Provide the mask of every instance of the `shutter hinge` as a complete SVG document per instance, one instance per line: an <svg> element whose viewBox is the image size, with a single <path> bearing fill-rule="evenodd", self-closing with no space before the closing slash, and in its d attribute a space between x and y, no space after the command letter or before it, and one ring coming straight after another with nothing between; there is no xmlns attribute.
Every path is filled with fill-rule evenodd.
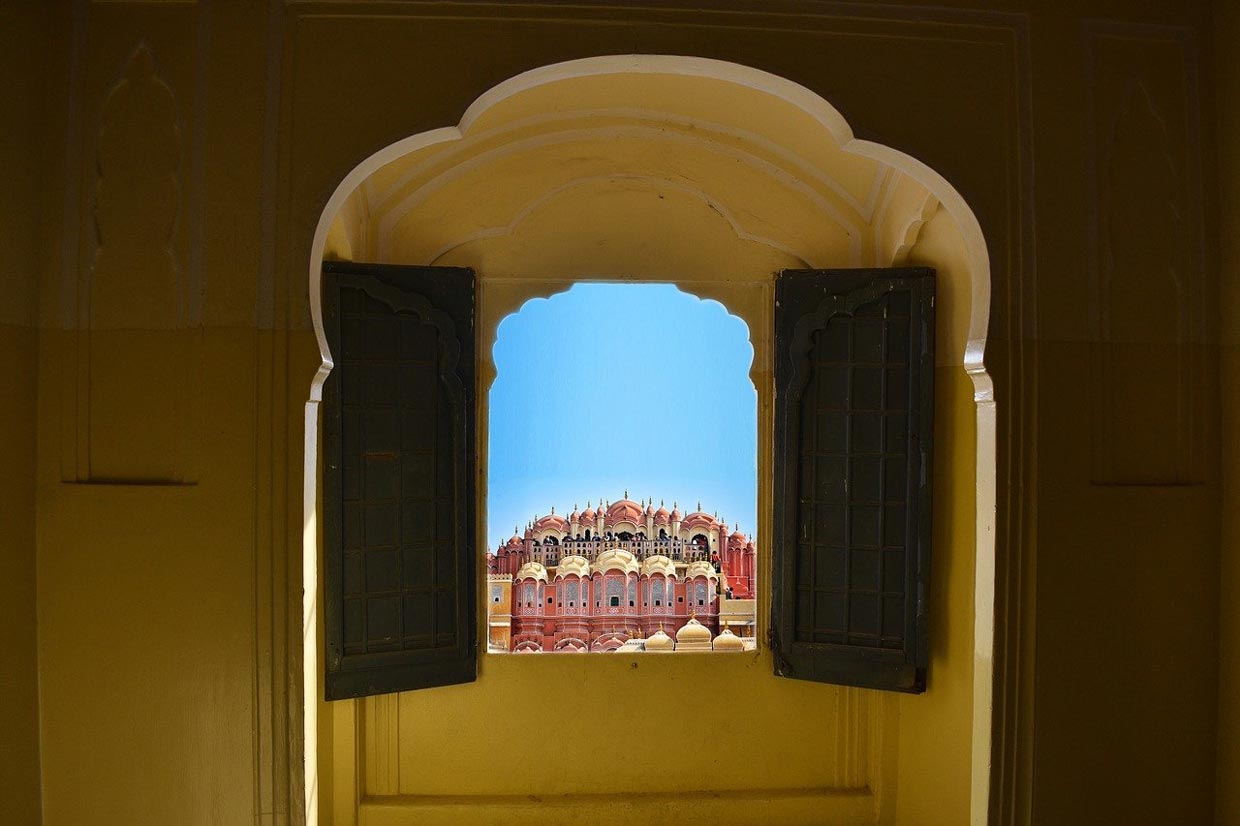
<svg viewBox="0 0 1240 826"><path fill-rule="evenodd" d="M793 666L788 660L783 653L777 628L773 625L768 630L768 642L775 660L775 665L776 673L781 676L791 676L794 670Z"/></svg>

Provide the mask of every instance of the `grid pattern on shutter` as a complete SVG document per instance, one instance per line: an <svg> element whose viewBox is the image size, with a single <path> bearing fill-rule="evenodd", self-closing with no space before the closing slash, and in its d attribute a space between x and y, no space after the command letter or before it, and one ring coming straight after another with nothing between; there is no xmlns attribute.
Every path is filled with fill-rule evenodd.
<svg viewBox="0 0 1240 826"><path fill-rule="evenodd" d="M323 393L325 650L326 698L337 699L471 681L476 677L475 556L472 540L474 399L473 273L469 270L332 263L324 265L325 324L334 364Z"/></svg>
<svg viewBox="0 0 1240 826"><path fill-rule="evenodd" d="M776 460L773 611L771 639L777 674L788 677L909 692L924 691L927 659L925 597L929 571L931 448L933 405L933 270L917 268L892 270L784 271L776 285Z"/></svg>

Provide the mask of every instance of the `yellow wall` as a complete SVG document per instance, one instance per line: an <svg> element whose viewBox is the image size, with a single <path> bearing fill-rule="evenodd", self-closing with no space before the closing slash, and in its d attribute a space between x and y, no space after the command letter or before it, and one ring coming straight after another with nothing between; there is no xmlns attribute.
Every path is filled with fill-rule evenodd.
<svg viewBox="0 0 1240 826"><path fill-rule="evenodd" d="M1205 67L1193 57L1208 46L1190 28L1146 29L1114 23L1083 24L1066 18L1045 22L1034 43L1061 44L1058 58L1041 62L1039 77L1047 98L1035 102L1035 116L1052 108L1062 116L1041 118L1035 131L1040 154L1037 193L1037 346L1028 382L1036 382L1036 483L1022 494L1031 498L1036 561L1032 811L1038 822L1060 824L1126 823L1130 824L1209 823L1213 816L1213 776L1218 629L1216 415L1212 261L1206 258L1213 198L1210 144L1196 145L1210 124Z"/></svg>
<svg viewBox="0 0 1240 826"><path fill-rule="evenodd" d="M287 633L279 618L286 609L287 557L272 552L300 533L280 504L289 429L284 419L284 321L270 310L275 248L263 229L263 137L266 10L250 4L62 4L41 5L53 33L47 100L57 104L42 139L55 148L47 170L38 349L37 591L39 715L44 823L240 823L289 811L289 755ZM90 391L123 385L172 358L174 379L109 421L107 398ZM155 79L139 88L141 106L124 105L123 85L140 43L153 55ZM113 342L132 349L132 360L91 359ZM124 138L101 158L98 152L106 123ZM149 450L151 444L176 446L175 463ZM156 313L142 284L160 290L164 309ZM88 295L105 281L109 300L90 306ZM99 223L95 198L107 191L109 216ZM142 345L140 338L157 330L158 350ZM116 469L134 484L113 484L107 477ZM92 324L113 341L92 341ZM180 387L197 390L186 404Z"/></svg>
<svg viewBox="0 0 1240 826"><path fill-rule="evenodd" d="M469 115L464 135L417 150L373 170L343 204L326 241L365 260L426 261L474 268L482 277L479 311L483 388L495 373L490 353L497 325L524 301L563 290L577 278L670 279L694 294L717 299L748 324L759 410L759 536L770 534L773 273L786 267L891 264L898 253L939 269L937 450L940 496L935 505L933 692L889 702L868 693L775 679L767 650L732 662L697 657L655 662L559 658L540 664L487 656L477 684L360 703L357 732L323 747L324 774L362 776L362 820L381 810L460 822L484 795L521 807L529 794L554 801L563 818L618 823L635 809L646 818L658 811L677 820L710 816L693 796L610 807L598 797L607 787L587 784L579 768L599 762L599 740L622 737L640 757L665 766L696 766L695 771L646 771L641 789L655 794L724 793L741 813L778 795L783 819L853 818L858 803L868 801L865 821L896 815L896 788L902 822L969 820L973 738L972 627L974 542L975 388L962 367L976 287L987 275L970 261L959 225L938 202L903 169L846 151L842 140L802 109L766 90L721 80L707 68L667 60L635 72L626 58L603 74L596 63L545 85L532 84ZM578 737L555 737L555 749L528 737L528 725L569 717L591 719L631 698L664 698L681 709L681 689L698 684L739 710L732 757L702 754L701 715L687 708L661 716L651 707L651 732L597 731ZM468 771L479 754L505 748L514 764L537 762L539 772ZM549 698L555 712L526 708L505 714L513 698ZM758 629L765 628L770 596L760 588ZM896 704L908 734L882 712ZM769 558L760 565L760 582L770 583ZM341 241L366 237L369 249ZM324 715L355 714L334 705ZM485 439L477 452L486 467Z"/></svg>
<svg viewBox="0 0 1240 826"><path fill-rule="evenodd" d="M43 823L296 823L300 789L302 406L316 365L304 273L324 201L349 169L381 146L430 128L456 124L469 101L496 83L532 67L600 53L698 54L756 66L806 85L838 106L861 134L926 161L956 186L979 216L995 276L987 366L997 381L1000 462L995 822L1207 824L1235 788L1235 531L1224 521L1223 686L1219 704L1216 280L1200 250L1213 248L1211 119L1194 117L1194 102L1234 98L1203 69L1212 44L1198 3L1089 0L1054 12L1015 0L999 3L1005 12L876 4L865 9L793 2L753 13L623 10L591 5L65 3L5 9L4 266L0 319L6 370L0 393L0 641L7 654L0 684L6 812L35 823L40 778ZM961 710L971 693L967 673L942 667L971 649L971 625L937 615L938 658L926 697L867 705L873 695L762 677L753 720L779 726L786 706L818 712L811 729L827 737L837 721L872 717L901 732L895 765L883 765L891 745L871 740L824 760L819 748L760 746L767 760L746 776L764 783L814 784L849 761L899 804L882 815L899 823L954 824L964 820ZM344 824L366 784L423 790L395 740L454 734L446 727L469 701L504 677L517 690L554 693L550 662L483 664L484 682L335 707L319 729L342 744L360 724L369 746L361 779L330 776L319 789L325 814ZM174 124L175 163L160 168L177 181L169 203L138 195L164 190L147 175L168 154L139 140L98 162L99 127L139 42L146 42L166 93L149 86L136 122L163 136ZM108 389L125 386L155 352L139 343L128 363L90 358L109 342L84 335L94 321L82 300L97 273L113 283L102 328L157 327L185 348L174 356L173 380L142 383L151 403L115 410ZM1150 307L1125 305L1121 285L1176 309L1178 342L1167 360L1168 327L1151 326L1148 337L1095 320L1099 300L1139 331ZM822 815L798 792L748 796L745 818L808 823ZM1157 352L1150 382L1160 387L1192 386L1191 405L1139 404L1140 379L1128 367ZM650 683L672 664L576 674L586 689ZM584 822L592 805L588 779L550 780L548 788L569 793L558 817ZM939 605L969 598L967 561L935 573ZM873 819L873 802L855 792L829 806L843 823ZM1177 434L1174 450L1143 444L1133 411L1155 411L1153 432ZM167 288L163 309L147 320L136 284ZM122 217L95 215L100 182L119 194ZM372 822L401 822L409 801L375 804ZM472 769L470 740L446 747L447 767ZM942 510L941 532L972 525L963 503ZM940 375L945 401L969 396L964 375ZM945 439L969 440L971 421L944 416ZM685 809L671 796L651 798L642 814ZM99 248L139 263L95 268ZM1235 399L1234 357L1223 363L1223 390ZM762 659L738 658L718 668L767 670ZM339 253L370 240L354 234L335 238ZM173 484L112 485L116 474ZM452 799L423 802L459 818ZM967 469L952 473L950 488L970 485ZM709 818L718 798L693 798ZM1187 292L1165 291L1174 271ZM429 722L415 712L431 708L445 714Z"/></svg>
<svg viewBox="0 0 1240 826"><path fill-rule="evenodd" d="M42 146L48 122L47 81L37 70L45 65L32 57L50 47L48 22L32 8L7 5L0 9L0 74L11 80L3 85L2 105L11 120L0 133L0 157L11 159L0 166L0 247L5 257L0 269L0 406L0 588L0 651L4 652L0 673L0 723L4 744L0 751L0 798L4 799L5 818L16 826L40 822L37 629L34 622L36 569L35 516L35 456L37 361L36 309L39 270L40 206L45 195L39 177L49 159Z"/></svg>
<svg viewBox="0 0 1240 826"><path fill-rule="evenodd" d="M1220 632L1218 750L1216 820L1218 826L1240 825L1240 411L1240 59L1231 46L1240 35L1240 10L1232 4L1215 4L1214 41L1220 59L1216 65L1218 75L1217 100L1220 215L1220 368L1222 407L1222 506L1219 590L1220 598Z"/></svg>

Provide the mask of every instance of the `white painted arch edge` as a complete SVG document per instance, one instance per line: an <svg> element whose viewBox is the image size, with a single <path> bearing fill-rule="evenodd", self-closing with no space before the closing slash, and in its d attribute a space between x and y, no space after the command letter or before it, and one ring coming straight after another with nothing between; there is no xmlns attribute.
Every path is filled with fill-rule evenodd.
<svg viewBox="0 0 1240 826"><path fill-rule="evenodd" d="M969 266L970 312L962 363L973 382L977 410L976 533L973 744L970 821L975 826L986 824L989 803L995 586L996 420L992 383L983 361L989 318L991 281L989 255L979 222L959 192L937 172L919 160L891 147L857 138L842 114L821 96L794 81L742 64L702 57L636 54L597 56L538 67L505 80L481 95L469 106L457 126L434 129L404 138L370 155L346 175L331 194L319 218L312 241L308 277L309 307L322 362L312 381L306 407L303 479L303 583L317 583L317 452L318 408L323 384L333 365L322 319L321 269L328 231L348 196L370 175L393 160L433 145L461 139L476 120L491 107L520 93L560 81L597 76L628 74L664 74L713 79L770 95L800 109L824 127L843 151L878 161L903 172L927 188L953 220L961 233ZM303 588L303 683L306 810L307 824L318 824L317 727L317 588Z"/></svg>
<svg viewBox="0 0 1240 826"><path fill-rule="evenodd" d="M929 166L900 151L884 145L855 138L846 120L828 101L800 84L759 69L716 59L668 55L613 55L579 59L532 69L506 80L484 93L469 106L457 126L435 129L402 139L372 154L349 172L333 192L321 214L313 237L309 267L309 296L312 321L323 361L311 389L311 401L321 399L321 386L332 364L323 329L320 282L322 257L330 227L346 198L370 175L392 161L432 145L461 139L479 117L500 102L532 89L565 80L615 74L667 74L714 79L771 95L806 112L832 136L843 151L880 162L899 170L923 185L935 196L960 229L970 269L970 314L962 363L973 378L978 402L991 400L990 380L984 375L983 356L990 309L990 271L988 251L977 218L954 187Z"/></svg>

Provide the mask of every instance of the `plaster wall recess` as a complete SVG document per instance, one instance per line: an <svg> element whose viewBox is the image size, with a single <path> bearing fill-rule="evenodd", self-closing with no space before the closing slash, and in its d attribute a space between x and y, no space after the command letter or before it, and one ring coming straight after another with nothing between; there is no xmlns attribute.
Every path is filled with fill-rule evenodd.
<svg viewBox="0 0 1240 826"><path fill-rule="evenodd" d="M322 382L333 366L323 333L320 275L324 255L348 249L357 259L473 267L479 274L480 370L484 388L494 375L491 352L499 322L528 301L554 294L583 278L670 282L701 298L716 299L750 326L761 435L772 429L773 276L782 268L870 266L919 259L939 269L941 295L951 297L951 311L939 313L939 368L971 387L966 403L976 424L976 443L958 458L976 474L976 530L967 531L976 578L972 584L975 650L971 659L971 795L974 824L983 822L989 804L994 600L995 417L992 384L982 362L990 310L990 261L978 221L960 194L933 169L896 149L856 138L838 110L804 86L759 70L718 60L660 55L614 55L545 66L508 79L477 98L456 126L434 129L397 141L360 162L338 185L319 218L309 261L309 303L322 361L306 406L304 581L317 581L317 418ZM841 689L833 724L832 788L895 787L868 749L895 735L891 702ZM770 524L769 490L772 458L759 435L759 536ZM306 698L307 789L317 785L315 697L311 688ZM314 629L307 629L303 658L306 684L313 687L318 668ZM315 617L315 589L306 588L305 617ZM769 595L758 594L759 625L769 612ZM486 400L479 413L479 434L488 433ZM409 777L399 794L417 794L416 778ZM377 782L366 794L384 794L388 786ZM479 514L486 514L484 481ZM484 436L478 449L485 467Z"/></svg>

